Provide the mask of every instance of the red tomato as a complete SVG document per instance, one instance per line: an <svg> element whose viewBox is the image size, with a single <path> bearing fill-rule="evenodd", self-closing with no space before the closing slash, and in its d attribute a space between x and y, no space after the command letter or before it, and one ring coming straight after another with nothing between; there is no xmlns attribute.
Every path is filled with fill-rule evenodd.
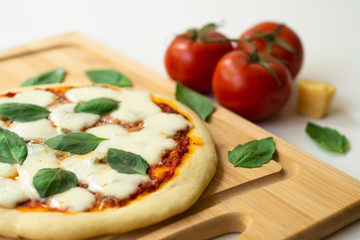
<svg viewBox="0 0 360 240"><path fill-rule="evenodd" d="M251 60L245 52L240 50L235 50L221 57L214 71L212 86L215 96L221 105L250 120L260 120L270 116L279 111L287 101L290 95L292 82L289 70L281 62L267 62L266 64L272 68L278 79L275 78L268 69L261 65L262 59L255 60Z"/></svg>
<svg viewBox="0 0 360 240"><path fill-rule="evenodd" d="M205 93L211 90L211 84L212 74L216 64L222 56L233 49L232 43L226 41L222 42L204 42L199 38L199 34L193 30L193 32L188 31L182 35L175 38L168 48L165 55L165 63L166 69L171 78L180 82L190 88L201 93ZM206 39L223 39L226 37L220 33L213 30L211 30L202 35Z"/></svg>
<svg viewBox="0 0 360 240"><path fill-rule="evenodd" d="M241 37L243 39L250 39L257 38L251 41L254 44L258 47L259 52L264 52L276 58L283 60L285 65L290 71L293 78L297 75L302 65L303 59L303 49L302 44L297 34L288 27L283 25L282 29L280 23L270 22L264 22L254 26L248 30L243 33ZM242 47L248 51L252 51L247 44L243 43L239 43ZM265 32L266 36L263 35Z"/></svg>

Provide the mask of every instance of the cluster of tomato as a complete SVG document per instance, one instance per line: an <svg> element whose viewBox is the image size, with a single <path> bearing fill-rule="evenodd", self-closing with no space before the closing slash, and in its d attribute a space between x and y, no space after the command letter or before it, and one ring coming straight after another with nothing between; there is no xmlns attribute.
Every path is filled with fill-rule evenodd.
<svg viewBox="0 0 360 240"><path fill-rule="evenodd" d="M207 93L212 90L216 98L220 104L248 119L254 121L263 119L272 115L280 110L286 104L291 92L292 81L300 70L303 60L303 47L297 34L285 25L273 22L263 22L244 32L239 39L229 39L217 31L215 24L209 24L200 29L191 29L176 37L167 49L165 56L165 65L168 73L172 79L179 81L188 87L201 93Z"/></svg>

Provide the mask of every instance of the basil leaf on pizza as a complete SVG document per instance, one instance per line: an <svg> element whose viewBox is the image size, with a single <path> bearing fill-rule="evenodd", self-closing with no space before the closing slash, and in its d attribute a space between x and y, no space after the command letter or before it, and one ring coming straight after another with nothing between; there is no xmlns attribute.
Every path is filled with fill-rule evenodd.
<svg viewBox="0 0 360 240"><path fill-rule="evenodd" d="M139 155L129 152L124 151L119 149L109 148L107 154L107 161L111 168L115 170L120 173L131 174L146 174L146 171L148 167L147 162Z"/></svg>
<svg viewBox="0 0 360 240"><path fill-rule="evenodd" d="M26 158L28 153L26 144L23 138L22 138L17 134L15 133L2 128L0 128L0 162L12 164L22 164Z"/></svg>
<svg viewBox="0 0 360 240"><path fill-rule="evenodd" d="M59 135L49 139L48 140L44 142L47 146L54 149L72 153L83 154L93 151L99 145L101 141L107 140L109 139L103 138L99 138L94 135L89 133L77 132L75 133L71 133Z"/></svg>
<svg viewBox="0 0 360 240"><path fill-rule="evenodd" d="M269 162L272 158L272 157L275 152L275 147L274 142L272 137L264 138L265 139L251 141L243 145L239 145L232 150L228 152L228 160L236 167L253 168L260 167L264 164Z"/></svg>
<svg viewBox="0 0 360 240"><path fill-rule="evenodd" d="M30 86L45 84L51 84L60 83L63 81L65 74L66 73L64 68L58 68L52 71L46 72L37 76L31 78L27 80L21 84L21 87L25 87Z"/></svg>
<svg viewBox="0 0 360 240"><path fill-rule="evenodd" d="M18 103L2 103L4 104L0 104L0 116L16 121L21 122L29 122L34 121L45 118L50 114L49 110L43 107L36 105L32 104Z"/></svg>
<svg viewBox="0 0 360 240"><path fill-rule="evenodd" d="M119 103L113 99L109 98L101 97L103 98L98 98L94 99L84 102L80 103L75 106L74 111L76 113L82 112L86 113L90 113L104 115L110 113L119 108Z"/></svg>
<svg viewBox="0 0 360 240"><path fill-rule="evenodd" d="M120 87L128 87L132 86L132 84L130 80L123 74L114 70L88 70L90 71L86 71L86 74L92 82L99 84L106 84L115 86Z"/></svg>
<svg viewBox="0 0 360 240"><path fill-rule="evenodd" d="M209 117L215 109L213 104L210 99L190 89L189 89L184 86L179 82L177 82L175 96L176 94L176 99L193 110L199 115L202 120L207 121Z"/></svg>
<svg viewBox="0 0 360 240"><path fill-rule="evenodd" d="M66 191L76 186L78 182L78 178L74 173L64 170L60 168L45 168L38 171L35 175L33 179L33 184L35 188L39 194L42 198L48 197L53 195L59 193Z"/></svg>

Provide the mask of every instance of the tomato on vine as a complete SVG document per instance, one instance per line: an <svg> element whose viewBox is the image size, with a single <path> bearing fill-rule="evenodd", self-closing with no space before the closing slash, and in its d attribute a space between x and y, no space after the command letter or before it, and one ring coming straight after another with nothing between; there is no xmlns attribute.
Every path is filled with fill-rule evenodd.
<svg viewBox="0 0 360 240"><path fill-rule="evenodd" d="M211 81L214 68L220 58L225 54L234 49L230 41L221 41L227 38L222 34L216 31L216 24L208 24L200 29L191 29L180 35L175 38L167 49L165 56L165 66L168 73L171 78L179 81L186 86L196 91L203 93L209 92L211 89Z"/></svg>
<svg viewBox="0 0 360 240"><path fill-rule="evenodd" d="M289 70L280 62L268 55L258 55L257 48L253 46L252 54L242 50L235 50L223 56L218 63L214 71L212 85L215 96L221 105L246 118L254 121L266 118L278 112L286 103L291 93L292 81Z"/></svg>
<svg viewBox="0 0 360 240"><path fill-rule="evenodd" d="M303 47L299 37L295 32L286 25L273 22L264 22L254 26L247 30L241 35L241 39L245 39L250 40L250 42L258 47L259 53L269 54L275 58L282 60L284 64L290 71L293 78L295 78L301 68L303 60ZM247 51L251 51L248 45L243 43L244 42L239 42L239 46Z"/></svg>

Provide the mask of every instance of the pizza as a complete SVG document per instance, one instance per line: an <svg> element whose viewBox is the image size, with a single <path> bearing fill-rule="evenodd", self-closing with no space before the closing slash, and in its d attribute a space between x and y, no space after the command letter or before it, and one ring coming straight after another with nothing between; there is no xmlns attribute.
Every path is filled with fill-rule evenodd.
<svg viewBox="0 0 360 240"><path fill-rule="evenodd" d="M203 123L195 113L177 101L133 88L120 88L104 85L79 86L75 85L48 85L19 89L0 94L0 235L10 237L37 239L82 239L107 234L122 233L159 222L184 211L194 204L213 177L217 162L217 156L212 138Z"/></svg>

